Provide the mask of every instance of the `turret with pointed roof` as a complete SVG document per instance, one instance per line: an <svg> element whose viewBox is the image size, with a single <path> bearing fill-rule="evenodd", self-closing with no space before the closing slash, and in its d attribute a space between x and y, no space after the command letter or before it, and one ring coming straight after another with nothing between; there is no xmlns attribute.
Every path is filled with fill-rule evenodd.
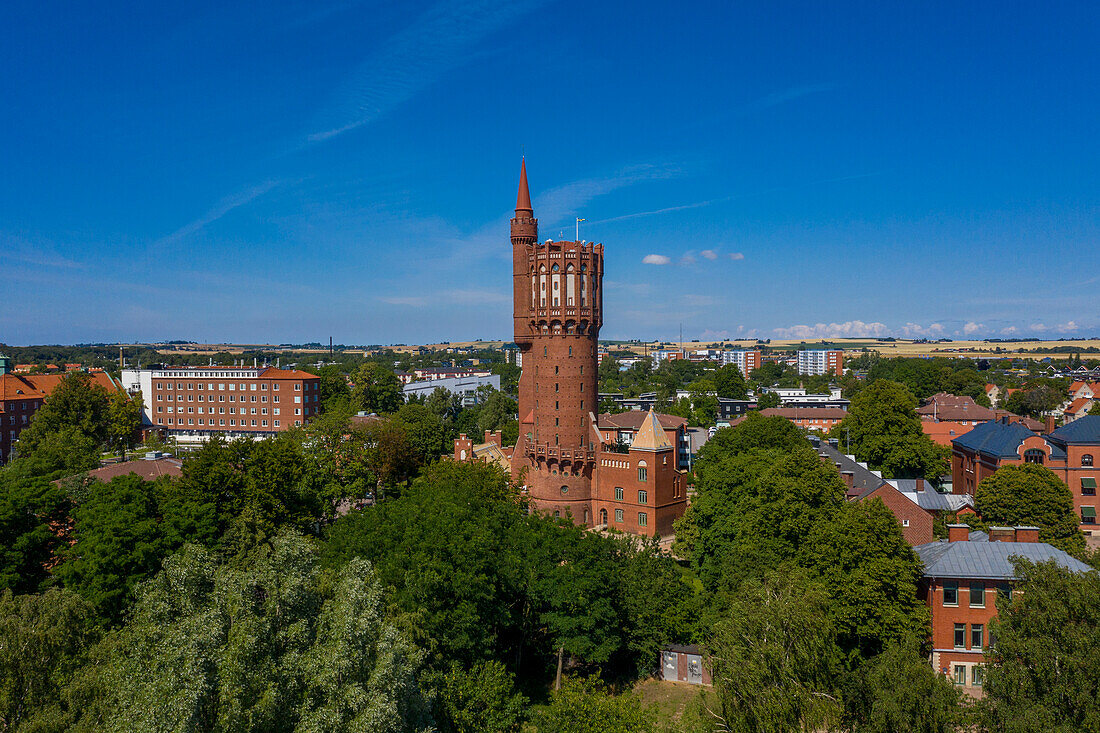
<svg viewBox="0 0 1100 733"><path fill-rule="evenodd" d="M672 449L673 447L659 421L652 407L644 419L630 447L633 450L659 451Z"/></svg>

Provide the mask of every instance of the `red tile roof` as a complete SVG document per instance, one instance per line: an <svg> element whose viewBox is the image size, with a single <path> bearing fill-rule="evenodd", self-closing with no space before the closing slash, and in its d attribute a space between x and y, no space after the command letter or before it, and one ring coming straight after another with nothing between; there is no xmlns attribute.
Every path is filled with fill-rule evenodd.
<svg viewBox="0 0 1100 733"><path fill-rule="evenodd" d="M258 378L265 379L315 379L319 376L300 370L286 370L275 367L261 368Z"/></svg>
<svg viewBox="0 0 1100 733"><path fill-rule="evenodd" d="M178 477L182 476L182 460L171 457L163 457L156 459L140 459L111 464L77 475L86 479L107 482L116 477L135 474L146 480L154 480L162 476ZM56 483L65 479L59 479Z"/></svg>
<svg viewBox="0 0 1100 733"><path fill-rule="evenodd" d="M599 415L597 422L598 429L619 428L637 430L641 427L649 412L635 411L626 411L615 414L604 413ZM659 413L655 413L658 421L664 430L677 429L687 426L688 421L681 417Z"/></svg>

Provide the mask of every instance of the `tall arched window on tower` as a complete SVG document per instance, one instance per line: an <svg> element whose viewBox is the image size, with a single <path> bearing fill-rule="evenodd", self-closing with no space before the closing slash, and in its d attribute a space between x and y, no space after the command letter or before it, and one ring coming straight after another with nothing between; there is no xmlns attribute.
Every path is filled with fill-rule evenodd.
<svg viewBox="0 0 1100 733"><path fill-rule="evenodd" d="M642 460L637 463L638 479L639 482L647 482L647 466L646 461Z"/></svg>
<svg viewBox="0 0 1100 733"><path fill-rule="evenodd" d="M1082 467L1091 467L1094 465L1093 458L1092 454L1083 454L1081 459L1081 463Z"/></svg>
<svg viewBox="0 0 1100 733"><path fill-rule="evenodd" d="M566 272L566 306L575 306L575 283L576 277L574 273L574 265L571 263L567 265Z"/></svg>

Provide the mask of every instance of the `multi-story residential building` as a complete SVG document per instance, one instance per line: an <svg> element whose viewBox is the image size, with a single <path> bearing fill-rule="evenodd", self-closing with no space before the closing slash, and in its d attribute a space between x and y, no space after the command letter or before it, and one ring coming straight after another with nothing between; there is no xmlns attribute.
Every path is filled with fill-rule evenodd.
<svg viewBox="0 0 1100 733"><path fill-rule="evenodd" d="M129 393L141 392L143 398L143 423L175 439L183 447L200 445L213 435L222 435L228 438L269 436L305 424L320 411L320 380L316 375L297 370L286 370L275 367L165 367L126 370L122 372L122 384Z"/></svg>
<svg viewBox="0 0 1100 733"><path fill-rule="evenodd" d="M0 464L8 461L17 450L17 442L19 434L30 425L37 410L41 408L64 378L61 374L40 375L7 373L3 371L0 375ZM90 373L93 383L103 388L109 393L118 391L119 387L106 372L96 371Z"/></svg>
<svg viewBox="0 0 1100 733"><path fill-rule="evenodd" d="M843 350L802 350L797 352L797 370L800 375L821 375L828 374L838 376L843 376Z"/></svg>
<svg viewBox="0 0 1100 733"><path fill-rule="evenodd" d="M953 492L974 495L978 484L1002 466L1038 463L1052 470L1071 490L1081 529L1090 540L1090 544L1100 544L1100 533L1096 532L1097 480L1100 475L1100 466L1095 465L1100 452L1100 416L1092 415L1082 417L1047 434L1040 435L1018 422L997 421L984 423L952 441Z"/></svg>
<svg viewBox="0 0 1100 733"><path fill-rule="evenodd" d="M996 615L997 602L1014 592L1016 578L1012 560L1017 557L1037 562L1053 561L1074 572L1085 573L1092 569L1063 551L1038 541L1038 527L991 527L989 533L973 532L964 524L948 525L948 539L923 544L913 548L925 566L920 591L931 612L932 665L970 695L980 695L983 682L984 654L990 644L990 622Z"/></svg>
<svg viewBox="0 0 1100 733"><path fill-rule="evenodd" d="M672 524L686 509L686 482L678 466L678 450L652 410L639 423L628 448L620 447L617 428L613 438L605 438L597 423L598 399L597 387L598 335L602 320L603 244L538 239L538 222L533 214L525 167L522 163L515 215L512 221L514 339L524 358L519 385L519 440L510 455L512 478L523 481L533 509L589 527L598 526L649 536L672 534ZM505 448L456 441L455 460L491 460Z"/></svg>
<svg viewBox="0 0 1100 733"><path fill-rule="evenodd" d="M762 365L760 350L729 350L719 352L718 359L720 365L735 364L743 375L747 377Z"/></svg>

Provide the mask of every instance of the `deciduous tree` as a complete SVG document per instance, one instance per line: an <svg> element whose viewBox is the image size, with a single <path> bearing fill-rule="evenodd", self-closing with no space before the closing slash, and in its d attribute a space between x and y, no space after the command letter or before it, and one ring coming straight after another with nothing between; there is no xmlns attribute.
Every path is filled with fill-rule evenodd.
<svg viewBox="0 0 1100 733"><path fill-rule="evenodd" d="M1006 525L1010 526L1031 525L1038 526L1040 539L1068 552L1079 554L1085 549L1085 539L1079 528L1079 520L1076 514L1072 493L1053 471L1039 464L1027 463L1020 465L1003 466L980 482L976 490L976 507L985 522L991 525Z"/></svg>

